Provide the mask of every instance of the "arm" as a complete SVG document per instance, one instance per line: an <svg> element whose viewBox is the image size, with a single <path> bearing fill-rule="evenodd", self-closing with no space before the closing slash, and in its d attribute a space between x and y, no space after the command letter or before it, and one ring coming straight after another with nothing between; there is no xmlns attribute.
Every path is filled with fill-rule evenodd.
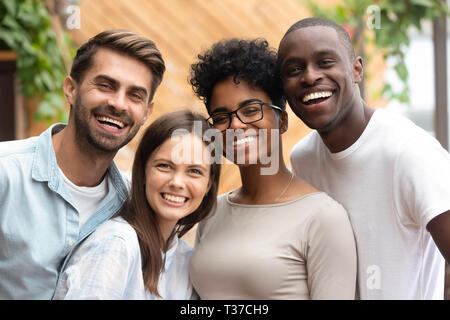
<svg viewBox="0 0 450 320"><path fill-rule="evenodd" d="M59 279L55 295L55 299L84 299L89 300L96 299L123 299L128 285L128 280L130 272L136 263L133 258L132 250L123 238L112 235L101 239L89 238L76 249L77 250L71 258L65 270Z"/></svg>
<svg viewBox="0 0 450 320"><path fill-rule="evenodd" d="M325 207L326 211L320 212L314 217L310 227L308 236L309 246L307 257L308 283L311 299L354 299L356 291L357 265L356 247L353 232L346 211L336 203L334 205Z"/></svg>
<svg viewBox="0 0 450 320"><path fill-rule="evenodd" d="M407 151L403 152L397 161L394 177L394 184L399 195L396 204L397 210L402 220L425 228L431 235L441 253L448 263L450 263L450 157L447 151L441 148L439 144L437 142L418 148L408 147Z"/></svg>
<svg viewBox="0 0 450 320"><path fill-rule="evenodd" d="M450 210L436 216L427 225L427 229L430 233L432 237L438 248L448 264L450 264Z"/></svg>

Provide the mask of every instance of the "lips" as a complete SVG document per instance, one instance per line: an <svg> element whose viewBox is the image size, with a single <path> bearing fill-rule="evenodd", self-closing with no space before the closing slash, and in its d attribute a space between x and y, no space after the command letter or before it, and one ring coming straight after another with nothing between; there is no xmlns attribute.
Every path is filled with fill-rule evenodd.
<svg viewBox="0 0 450 320"><path fill-rule="evenodd" d="M118 129L120 129L119 130L124 128L126 124L123 121L106 116L100 115L95 115L95 119L102 124L108 126Z"/></svg>
<svg viewBox="0 0 450 320"><path fill-rule="evenodd" d="M167 193L163 193L165 192L161 193L161 196L165 201L170 203L174 205L181 205L188 201L189 199L188 197L184 197L184 196Z"/></svg>
<svg viewBox="0 0 450 320"><path fill-rule="evenodd" d="M257 140L257 137L255 136L247 136L245 137L236 139L238 140L233 141L233 145L234 147L238 147L246 144L249 143L253 142Z"/></svg>
<svg viewBox="0 0 450 320"><path fill-rule="evenodd" d="M103 133L108 135L109 136L113 135L114 136L118 136L116 135L122 134L129 125L129 123L125 121L118 117L114 117L103 113L104 114L96 113L94 112L93 114L96 121L97 125L103 132Z"/></svg>
<svg viewBox="0 0 450 320"><path fill-rule="evenodd" d="M333 95L333 92L329 90L325 90L321 91L318 91L309 93L304 95L301 99L301 100L304 104L308 104L310 105L319 103L327 99Z"/></svg>

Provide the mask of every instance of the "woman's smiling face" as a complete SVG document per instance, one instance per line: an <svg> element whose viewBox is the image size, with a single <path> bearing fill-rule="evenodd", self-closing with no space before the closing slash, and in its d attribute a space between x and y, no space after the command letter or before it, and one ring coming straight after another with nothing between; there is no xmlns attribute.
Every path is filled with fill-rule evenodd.
<svg viewBox="0 0 450 320"><path fill-rule="evenodd" d="M269 106L263 105L263 118L255 122L246 124L240 121L235 114L232 117L228 132L223 132L223 145L225 146L224 155L231 161L238 165L247 165L261 162L261 155L271 157L272 143L279 143L280 139L276 141L271 141L271 129L280 129L280 134L284 132L284 125L287 125L287 117L281 116L277 111ZM239 79L237 84L234 80L232 76L215 85L212 92L211 101L209 110L210 116L222 112L232 112L245 105L251 104L253 102L261 102L267 104L273 103L267 93L260 89L252 87L245 80ZM267 139L263 139L261 128L267 133Z"/></svg>
<svg viewBox="0 0 450 320"><path fill-rule="evenodd" d="M155 150L147 162L146 167L146 197L149 204L154 211L159 224L173 224L173 226L181 219L194 212L200 205L210 186L210 164L204 158L206 146L200 138L192 134L188 134L168 139Z"/></svg>

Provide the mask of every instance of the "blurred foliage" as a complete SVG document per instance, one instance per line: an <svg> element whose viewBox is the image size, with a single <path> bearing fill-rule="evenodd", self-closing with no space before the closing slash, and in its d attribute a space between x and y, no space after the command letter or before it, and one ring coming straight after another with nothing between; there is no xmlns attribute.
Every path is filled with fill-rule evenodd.
<svg viewBox="0 0 450 320"><path fill-rule="evenodd" d="M58 121L67 122L68 116L64 106L62 86L66 73L65 67L48 12L43 1L27 0L0 0L0 50L12 50L18 53L17 66L17 75L21 82L22 94L26 97L30 98L38 96L40 101L37 112L33 115L35 120ZM64 32L64 40L68 46L72 46L71 40L68 34Z"/></svg>
<svg viewBox="0 0 450 320"><path fill-rule="evenodd" d="M408 83L408 70L405 63L405 53L410 43L409 33L412 27L422 32L422 23L450 13L445 0L438 0L342 0L336 5L328 7L320 6L315 1L303 0L313 16L329 19L343 26L351 35L354 46L357 50L361 41L374 44L376 49L382 52L384 59L393 58L394 63L393 67L402 85L401 90L394 90L389 83L385 84L381 94L389 100L394 99L406 104L410 104L410 89Z"/></svg>

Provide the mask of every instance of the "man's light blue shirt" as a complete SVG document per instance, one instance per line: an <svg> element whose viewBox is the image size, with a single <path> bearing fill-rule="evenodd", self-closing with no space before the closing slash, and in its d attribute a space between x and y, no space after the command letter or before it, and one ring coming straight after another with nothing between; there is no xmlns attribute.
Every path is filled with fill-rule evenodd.
<svg viewBox="0 0 450 320"><path fill-rule="evenodd" d="M59 272L70 252L102 223L110 218L120 208L127 196L127 188L117 167L112 163L108 170L108 193L102 201L95 212L79 231L79 215L73 203L70 193L66 188L57 165L52 139L53 134L63 129L64 125L56 123L39 136L17 141L0 142L0 299L51 299L55 290Z"/></svg>

